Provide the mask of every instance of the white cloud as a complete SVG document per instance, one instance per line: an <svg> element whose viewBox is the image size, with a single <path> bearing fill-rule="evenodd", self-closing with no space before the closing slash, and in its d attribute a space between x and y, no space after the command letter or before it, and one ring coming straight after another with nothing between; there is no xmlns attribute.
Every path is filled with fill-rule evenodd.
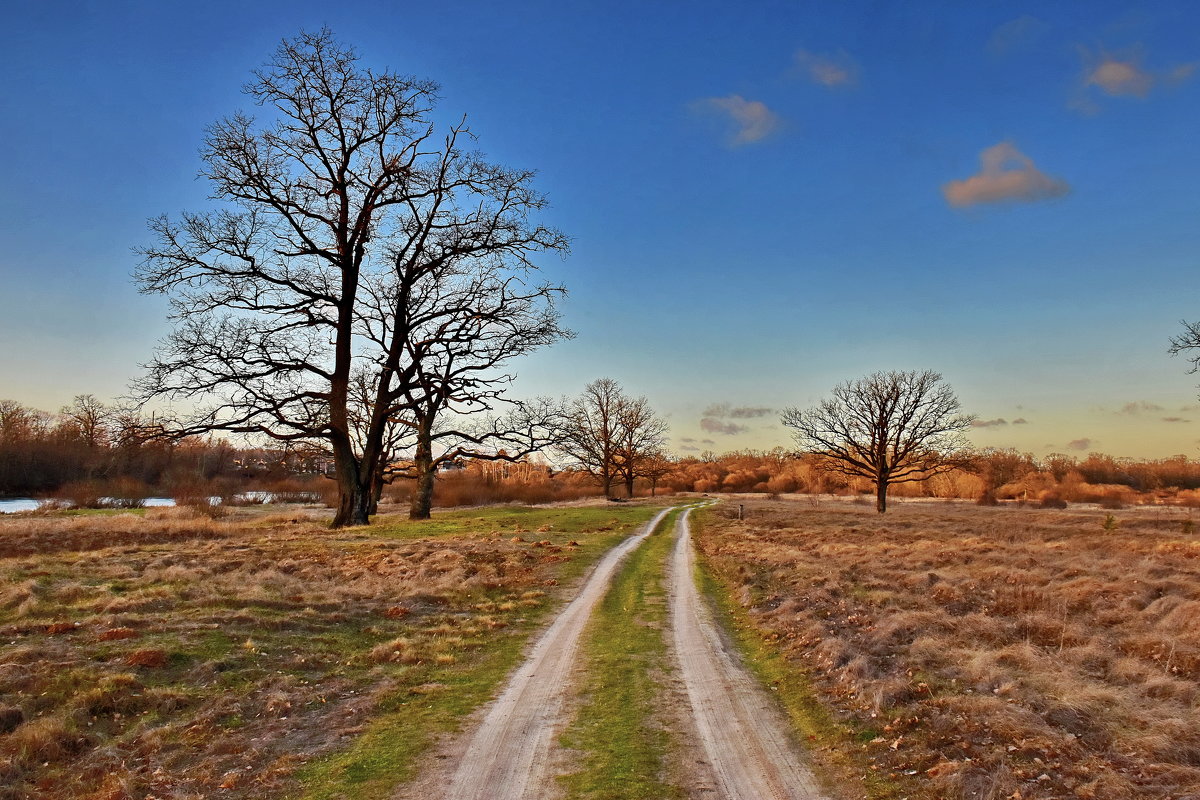
<svg viewBox="0 0 1200 800"><path fill-rule="evenodd" d="M813 82L829 88L849 87L857 83L859 70L857 63L845 52L841 51L831 56L823 55L800 49L794 55L797 67Z"/></svg>
<svg viewBox="0 0 1200 800"><path fill-rule="evenodd" d="M980 204L1013 201L1029 202L1059 197L1069 192L1069 186L1062 180L1049 176L1037 169L1033 161L1022 153L1010 142L1002 142L981 152L981 172L966 179L951 181L943 185L942 190L947 202L953 207L966 207Z"/></svg>
<svg viewBox="0 0 1200 800"><path fill-rule="evenodd" d="M763 140L777 130L780 124L780 118L761 101L748 100L740 95L733 94L726 97L708 98L697 102L700 108L725 114L735 123L736 129L731 143L735 146L749 144Z"/></svg>

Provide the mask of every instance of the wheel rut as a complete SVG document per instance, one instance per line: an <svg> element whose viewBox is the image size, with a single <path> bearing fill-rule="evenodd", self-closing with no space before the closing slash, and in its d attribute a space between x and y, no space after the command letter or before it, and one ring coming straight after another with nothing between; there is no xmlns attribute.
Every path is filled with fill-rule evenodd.
<svg viewBox="0 0 1200 800"><path fill-rule="evenodd" d="M691 542L689 519L691 509L686 509L676 523L676 542L669 567L670 613L674 651L681 681L684 685L696 731L713 777L715 796L724 800L825 800L825 796L809 769L803 763L790 733L790 727L773 698L769 696L736 655L726 648L715 620L695 582L695 556Z"/></svg>

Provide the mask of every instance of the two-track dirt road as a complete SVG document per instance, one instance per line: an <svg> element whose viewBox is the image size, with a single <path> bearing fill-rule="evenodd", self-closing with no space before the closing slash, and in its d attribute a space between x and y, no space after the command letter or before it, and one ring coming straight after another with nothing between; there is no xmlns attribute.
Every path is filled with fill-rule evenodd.
<svg viewBox="0 0 1200 800"><path fill-rule="evenodd" d="M674 716L687 721L676 734L690 739L685 750L703 757L702 770L711 773L695 796L723 800L822 800L823 796L800 758L777 705L724 644L715 621L694 581L694 560L688 523L689 508L676 520L674 552L666 569L670 602L670 640L677 681L685 690L674 694L684 709ZM580 640L589 618L627 555L640 546L672 508L666 510L604 557L569 604L543 634L476 728L443 748L419 780L399 790L397 798L464 800L552 800L563 795L556 779L563 761L555 741L566 725Z"/></svg>
<svg viewBox="0 0 1200 800"><path fill-rule="evenodd" d="M445 797L454 800L528 800L555 796L554 774L550 767L555 736L563 727L562 712L570 687L569 675L576 660L579 640L594 607L601 600L622 560L645 540L671 509L663 510L637 534L631 536L604 556L580 591L544 633L474 733L446 789Z"/></svg>

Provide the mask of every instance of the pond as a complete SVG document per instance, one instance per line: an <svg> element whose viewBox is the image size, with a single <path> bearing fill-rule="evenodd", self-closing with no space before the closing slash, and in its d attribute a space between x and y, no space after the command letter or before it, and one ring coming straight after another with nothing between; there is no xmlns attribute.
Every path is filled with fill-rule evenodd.
<svg viewBox="0 0 1200 800"><path fill-rule="evenodd" d="M37 510L43 504L50 501L27 498L16 498L14 499L0 499L0 514ZM146 498L143 502L144 507L170 507L176 504L173 498Z"/></svg>

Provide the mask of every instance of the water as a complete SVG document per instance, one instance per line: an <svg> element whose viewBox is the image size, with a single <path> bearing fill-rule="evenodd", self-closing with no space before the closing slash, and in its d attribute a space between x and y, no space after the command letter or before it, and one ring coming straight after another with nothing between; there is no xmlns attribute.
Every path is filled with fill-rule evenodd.
<svg viewBox="0 0 1200 800"><path fill-rule="evenodd" d="M11 513L36 510L41 504L39 501L29 498L19 498L6 500L0 499L0 513Z"/></svg>
<svg viewBox="0 0 1200 800"><path fill-rule="evenodd" d="M39 500L31 498L17 498L15 499L0 499L0 514L21 512L37 510L42 504L49 501ZM242 501L250 500L261 503L268 504L275 502L275 494L269 492L253 491L235 496ZM154 497L143 500L143 507L172 507L176 505L174 498ZM315 493L298 493L306 495L306 502L316 502L321 498ZM211 504L220 505L221 497L214 497L209 498ZM101 498L102 501L111 502L114 498Z"/></svg>
<svg viewBox="0 0 1200 800"><path fill-rule="evenodd" d="M31 498L17 498L15 499L0 499L0 514L38 510L44 503L52 501L39 500ZM146 498L143 502L144 507L171 507L177 505L173 498L159 498ZM112 498L101 498L106 501Z"/></svg>

